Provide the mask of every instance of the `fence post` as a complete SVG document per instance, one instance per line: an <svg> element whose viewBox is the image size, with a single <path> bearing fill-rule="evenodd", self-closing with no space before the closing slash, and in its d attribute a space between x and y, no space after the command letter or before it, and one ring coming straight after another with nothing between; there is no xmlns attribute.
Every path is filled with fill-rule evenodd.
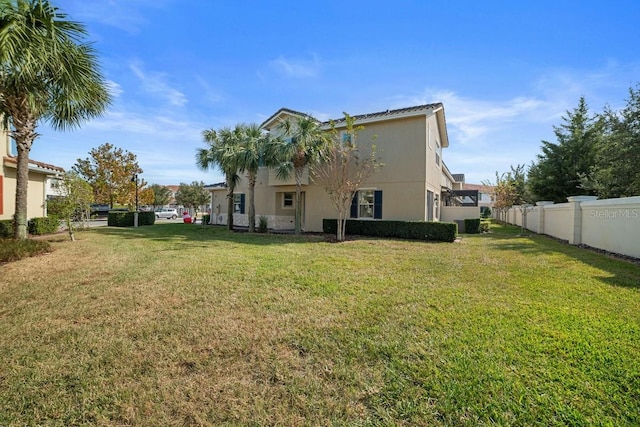
<svg viewBox="0 0 640 427"><path fill-rule="evenodd" d="M539 201L535 203L539 211L537 229L537 233L540 234L546 234L545 231L545 206L550 205L551 205L555 202L551 201Z"/></svg>
<svg viewBox="0 0 640 427"><path fill-rule="evenodd" d="M572 230L569 239L569 244L576 245L581 244L582 232L582 213L580 205L582 202L596 200L597 196L573 196L567 198L570 206L569 229Z"/></svg>

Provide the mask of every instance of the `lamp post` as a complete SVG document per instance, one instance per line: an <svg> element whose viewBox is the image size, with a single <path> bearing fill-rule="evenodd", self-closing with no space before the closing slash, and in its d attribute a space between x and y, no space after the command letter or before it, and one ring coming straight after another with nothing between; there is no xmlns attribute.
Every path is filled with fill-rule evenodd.
<svg viewBox="0 0 640 427"><path fill-rule="evenodd" d="M134 221L134 227L138 227L139 204L138 201L138 174L134 173L130 181L135 183L135 202Z"/></svg>

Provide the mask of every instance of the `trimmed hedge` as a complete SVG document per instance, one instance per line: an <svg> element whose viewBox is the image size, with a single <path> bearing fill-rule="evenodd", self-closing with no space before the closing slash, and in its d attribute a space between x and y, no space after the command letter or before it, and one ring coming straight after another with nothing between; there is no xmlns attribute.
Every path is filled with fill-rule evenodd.
<svg viewBox="0 0 640 427"><path fill-rule="evenodd" d="M134 212L110 211L108 218L108 226L123 227L134 227ZM155 222L155 212L138 212L138 226L153 225Z"/></svg>
<svg viewBox="0 0 640 427"><path fill-rule="evenodd" d="M346 225L346 235L359 235L379 237L387 237L408 239L453 242L457 234L457 227L456 223L413 221L369 220L362 220L348 219ZM337 230L337 219L323 219L323 232L331 234L336 234Z"/></svg>
<svg viewBox="0 0 640 427"><path fill-rule="evenodd" d="M481 222L480 218L475 218L471 219L464 219L464 223L465 233L472 234L479 234L480 232L480 222Z"/></svg>
<svg viewBox="0 0 640 427"><path fill-rule="evenodd" d="M39 235L50 234L58 232L60 226L60 222L58 218L54 216L49 217L41 217L33 218L28 221L28 232L33 235Z"/></svg>
<svg viewBox="0 0 640 427"><path fill-rule="evenodd" d="M14 231L14 227L13 220L0 220L0 238L9 238L13 237Z"/></svg>

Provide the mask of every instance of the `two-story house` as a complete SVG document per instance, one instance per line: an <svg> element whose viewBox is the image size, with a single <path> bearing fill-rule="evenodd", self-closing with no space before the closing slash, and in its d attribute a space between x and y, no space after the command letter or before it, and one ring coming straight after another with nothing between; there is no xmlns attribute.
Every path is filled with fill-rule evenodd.
<svg viewBox="0 0 640 427"><path fill-rule="evenodd" d="M440 207L443 196L454 184L451 174L443 163L443 149L449 145L443 104L439 103L430 104L354 116L356 125L365 126L358 134L358 145L363 148L375 144L377 153L385 167L372 175L360 188L351 209L351 218L437 221L440 217ZM259 170L255 191L256 217L263 216L268 218L270 229L293 229L295 210L294 206L295 182L293 178L287 181L278 180L274 171L265 167ZM313 182L306 170L303 179L303 228L307 231L322 231L322 219L336 217L336 212L323 188ZM247 180L244 176L235 189L234 212L234 225L247 225ZM226 224L226 187L210 188L212 195L211 204L212 224ZM260 125L267 131L277 133L279 124L285 119L305 114L283 107ZM323 128L329 130L332 122L338 131L345 130L344 118L322 123Z"/></svg>

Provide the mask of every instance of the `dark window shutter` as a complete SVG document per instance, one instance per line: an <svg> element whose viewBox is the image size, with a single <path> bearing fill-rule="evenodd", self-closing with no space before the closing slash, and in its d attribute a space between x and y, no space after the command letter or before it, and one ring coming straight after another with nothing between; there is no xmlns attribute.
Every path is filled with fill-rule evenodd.
<svg viewBox="0 0 640 427"><path fill-rule="evenodd" d="M355 192L352 200L350 212L350 218L357 218L358 216L358 192Z"/></svg>
<svg viewBox="0 0 640 427"><path fill-rule="evenodd" d="M382 190L378 190L374 192L374 219L382 219Z"/></svg>
<svg viewBox="0 0 640 427"><path fill-rule="evenodd" d="M245 194L240 194L240 214L244 214L245 212Z"/></svg>

